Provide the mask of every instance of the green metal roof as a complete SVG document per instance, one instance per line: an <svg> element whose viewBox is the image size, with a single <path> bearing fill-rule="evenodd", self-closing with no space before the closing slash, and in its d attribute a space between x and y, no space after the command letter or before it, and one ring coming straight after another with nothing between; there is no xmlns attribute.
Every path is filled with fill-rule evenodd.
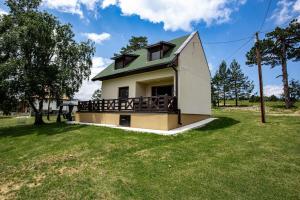
<svg viewBox="0 0 300 200"><path fill-rule="evenodd" d="M152 61L148 61L147 54L147 49L142 49L135 51L131 52L131 54L139 55L135 60L128 64L128 66L124 68L115 70L114 63L111 64L102 71L92 79L93 81L98 80L109 79L110 77L125 76L143 69L151 68L155 66L161 66L166 65L172 62L176 56L175 53L182 44L186 41L189 36L190 35L188 35L168 41L176 46L168 52L167 53L162 59L160 59Z"/></svg>

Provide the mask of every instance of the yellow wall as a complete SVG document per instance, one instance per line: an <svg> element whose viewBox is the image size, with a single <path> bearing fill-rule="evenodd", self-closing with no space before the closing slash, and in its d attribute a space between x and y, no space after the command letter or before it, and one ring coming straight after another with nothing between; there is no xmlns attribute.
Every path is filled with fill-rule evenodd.
<svg viewBox="0 0 300 200"><path fill-rule="evenodd" d="M211 81L209 69L201 43L197 33L192 38L182 51L179 56L179 67L178 71L179 77L179 97L178 103L182 113L187 114L194 114L211 115L211 91L210 81Z"/></svg>
<svg viewBox="0 0 300 200"><path fill-rule="evenodd" d="M81 113L77 112L75 117L77 122L90 123L94 123L112 125L119 126L119 118L121 114L127 115L131 115L131 127L134 128L152 129L157 130L171 130L180 127L178 123L178 114L154 113ZM189 115L183 114L181 117L182 121L182 125L187 125L207 118L210 116L196 115Z"/></svg>
<svg viewBox="0 0 300 200"><path fill-rule="evenodd" d="M171 68L167 68L165 69L157 70L155 71L137 74L113 79L107 80L102 81L102 98L107 99L113 99L118 98L118 89L121 87L129 87L129 97L149 96L149 90L147 94L146 91L147 91L146 84L144 87L143 84L140 85L141 82L154 80L157 79L162 79L168 77L174 77L175 73L173 69Z"/></svg>

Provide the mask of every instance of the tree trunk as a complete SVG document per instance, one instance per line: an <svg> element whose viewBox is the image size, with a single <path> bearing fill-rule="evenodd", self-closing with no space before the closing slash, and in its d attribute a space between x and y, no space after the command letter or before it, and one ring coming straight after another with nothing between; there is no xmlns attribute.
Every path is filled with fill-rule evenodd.
<svg viewBox="0 0 300 200"><path fill-rule="evenodd" d="M35 115L35 120L34 125L40 125L44 124L43 118L43 114L40 112L36 112Z"/></svg>
<svg viewBox="0 0 300 200"><path fill-rule="evenodd" d="M40 125L44 124L43 117L42 109L43 107L43 100L40 100L39 105L39 109L36 108L34 104L30 99L29 102L29 103L33 110L34 110L35 114L35 120L34 125Z"/></svg>
<svg viewBox="0 0 300 200"><path fill-rule="evenodd" d="M226 105L226 96L225 95L226 93L224 88L223 95L223 102L224 100L223 104L225 108Z"/></svg>
<svg viewBox="0 0 300 200"><path fill-rule="evenodd" d="M57 118L56 122L58 123L61 123L61 115L63 107L63 106L62 107L60 104Z"/></svg>
<svg viewBox="0 0 300 200"><path fill-rule="evenodd" d="M282 57L283 55L282 60L282 74L284 91L285 105L285 106L287 109L291 107L291 104L289 92L289 87L288 78L287 67L286 50L285 43L283 39L282 44Z"/></svg>
<svg viewBox="0 0 300 200"><path fill-rule="evenodd" d="M48 107L47 116L47 120L50 121L50 97L48 100Z"/></svg>
<svg viewBox="0 0 300 200"><path fill-rule="evenodd" d="M235 83L235 105L237 108L238 104L238 98L237 85L236 80Z"/></svg>

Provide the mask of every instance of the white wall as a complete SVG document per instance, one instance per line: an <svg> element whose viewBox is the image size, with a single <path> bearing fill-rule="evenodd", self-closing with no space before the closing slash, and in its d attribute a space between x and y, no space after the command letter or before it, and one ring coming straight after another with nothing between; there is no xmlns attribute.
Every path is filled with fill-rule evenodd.
<svg viewBox="0 0 300 200"><path fill-rule="evenodd" d="M165 69L157 70L155 71L137 74L113 79L107 80L102 81L102 98L105 99L114 99L118 98L118 89L121 87L129 87L129 97L137 97L145 95L149 95L149 91L148 93L146 86L140 85L139 82L147 81L168 77L174 77L175 73L173 69L171 68L167 68ZM146 91L143 91L143 89L146 89Z"/></svg>
<svg viewBox="0 0 300 200"><path fill-rule="evenodd" d="M182 113L187 114L200 114L211 115L211 88L210 83L211 79L208 65L206 60L204 51L201 44L198 34L196 32L190 41L182 51L179 56L179 62L178 71L179 77L178 81L179 85L179 89L178 93L179 97L179 101L178 103Z"/></svg>
<svg viewBox="0 0 300 200"><path fill-rule="evenodd" d="M58 111L59 109L59 107L57 107L57 103L56 100L51 100L50 103L50 111ZM44 100L43 105L43 110L46 111L48 110L48 101ZM35 100L35 105L37 109L39 105L39 101L37 100ZM65 105L63 108L63 111L67 111L68 108ZM76 109L78 108L74 107L74 111L78 110ZM63 101L63 103L67 102L68 101Z"/></svg>

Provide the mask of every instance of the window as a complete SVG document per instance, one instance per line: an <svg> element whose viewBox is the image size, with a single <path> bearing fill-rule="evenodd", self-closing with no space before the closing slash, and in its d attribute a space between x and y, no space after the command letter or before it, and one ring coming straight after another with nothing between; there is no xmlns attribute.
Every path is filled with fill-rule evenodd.
<svg viewBox="0 0 300 200"><path fill-rule="evenodd" d="M160 59L161 57L160 58L161 52L162 51L157 51L149 53L151 54L150 57L150 59L151 61Z"/></svg>
<svg viewBox="0 0 300 200"><path fill-rule="evenodd" d="M177 45L167 42L161 41L161 42L151 45L147 46L148 52L148 59L149 61L153 61L156 60L161 59L166 56L167 56L171 49L172 49Z"/></svg>
<svg viewBox="0 0 300 200"><path fill-rule="evenodd" d="M123 59L119 59L121 60L116 60L115 63L115 69L120 69L124 68L124 64Z"/></svg>
<svg viewBox="0 0 300 200"><path fill-rule="evenodd" d="M173 86L155 86L157 87L152 87L152 96L162 96L164 95L173 96Z"/></svg>
<svg viewBox="0 0 300 200"><path fill-rule="evenodd" d="M133 61L138 57L138 55L132 54L123 54L112 58L114 61L115 59L115 69L118 70L116 69L121 69L126 67Z"/></svg>
<svg viewBox="0 0 300 200"><path fill-rule="evenodd" d="M120 115L119 125L121 126L130 127L131 121L131 116L129 115Z"/></svg>
<svg viewBox="0 0 300 200"><path fill-rule="evenodd" d="M129 87L121 87L120 89L119 87L119 92L118 97L121 99L127 99L129 96Z"/></svg>

